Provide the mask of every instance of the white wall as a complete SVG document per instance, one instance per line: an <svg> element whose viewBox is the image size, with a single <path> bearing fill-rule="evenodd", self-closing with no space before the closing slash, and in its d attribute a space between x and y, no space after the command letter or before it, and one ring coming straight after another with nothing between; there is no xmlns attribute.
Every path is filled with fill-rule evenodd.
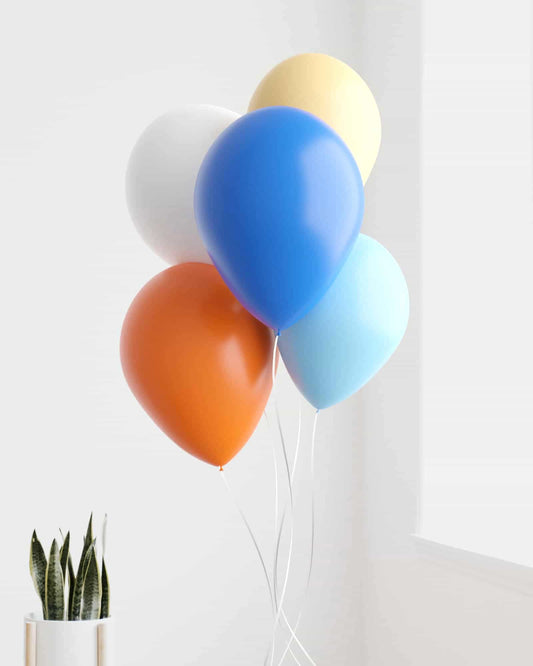
<svg viewBox="0 0 533 666"><path fill-rule="evenodd" d="M186 6L168 0L77 3L55 1L5 5L0 28L0 61L3 101L0 111L0 219L4 233L0 253L2 320L2 406L0 460L0 662L21 664L21 617L36 606L27 566L29 539L34 526L46 542L59 527L73 529L80 540L89 512L109 513L109 560L113 609L120 621L121 663L133 666L148 663L259 664L271 631L267 594L251 545L215 471L181 452L156 429L132 398L122 378L118 358L118 339L123 315L135 292L163 267L136 235L126 213L123 192L124 165L137 135L152 118L181 102L211 102L243 112L258 80L272 65L290 54L308 50L326 51L358 67L354 46L359 25L349 0L195 2ZM360 556L357 416L349 402L324 414L319 423L317 454L318 528L315 577L301 634L318 663L348 663L360 652L359 613ZM270 545L273 508L270 442L264 425L226 472L266 546ZM282 378L283 414L294 446L296 394ZM303 570L306 544L302 541L295 571ZM305 412L305 444L308 450L311 412Z"/></svg>
<svg viewBox="0 0 533 666"><path fill-rule="evenodd" d="M533 565L533 540L523 526L533 521L533 346L533 314L531 305L533 224L532 101L531 46L533 35L530 0L511 0L503 16L498 9L473 0L462 4L460 26L439 4L428 1L424 27L425 47L423 149L423 341L422 390L424 405L422 420L425 462L424 532L482 552ZM479 30L480 9L485 20Z"/></svg>
<svg viewBox="0 0 533 666"><path fill-rule="evenodd" d="M364 454L365 559L364 588L364 666L499 666L506 664L525 666L533 661L530 621L533 605L525 572L517 573L512 586L488 560L485 567L460 556L454 560L442 549L427 557L418 553L411 535L417 528L422 447L427 445L420 438L420 388L425 346L421 339L423 317L420 306L425 274L420 261L432 260L421 253L421 237L435 220L421 217L419 205L420 183L420 146L422 62L429 52L445 61L474 43L480 31L486 41L500 44L501 30L512 40L513 9L526 7L526 3L509 3L504 7L476 1L444 3L434 0L406 0L364 4L364 67L373 83L382 110L385 133L379 164L367 188L366 229L387 245L398 258L408 277L413 309L408 334L391 363L362 394ZM448 124L440 128L441 136L461 119L448 114ZM453 256L440 258L452 267L457 263ZM523 30L530 27L528 14L523 14ZM438 201L428 199L434 213L439 210ZM433 338L428 344L444 344L441 338ZM483 60L487 53L482 47L477 55ZM440 131L433 116L435 138ZM517 29L515 36L522 39L522 29ZM448 220L451 225L459 224L458 218ZM443 275L442 290L447 286Z"/></svg>

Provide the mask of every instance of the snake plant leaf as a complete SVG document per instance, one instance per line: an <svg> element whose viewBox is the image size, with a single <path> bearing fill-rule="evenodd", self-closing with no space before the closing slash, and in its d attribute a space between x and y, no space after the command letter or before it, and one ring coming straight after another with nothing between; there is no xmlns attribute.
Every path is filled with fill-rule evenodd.
<svg viewBox="0 0 533 666"><path fill-rule="evenodd" d="M110 599L109 580L108 576L104 557L102 557L102 564L101 585L102 589L101 602L100 617L101 619L109 617L109 605Z"/></svg>
<svg viewBox="0 0 533 666"><path fill-rule="evenodd" d="M81 618L83 620L91 620L98 619L100 616L102 589L96 553L94 546L90 553L90 557L85 577L83 588Z"/></svg>
<svg viewBox="0 0 533 666"><path fill-rule="evenodd" d="M72 613L73 600L75 585L76 578L72 561L72 558L69 552L68 561L68 615L67 620L73 620Z"/></svg>
<svg viewBox="0 0 533 666"><path fill-rule="evenodd" d="M85 560L87 552L90 547L94 542L93 535L92 520L93 522L93 514L91 513L86 534L84 538L84 541L77 572L76 578L79 578L82 573L82 571L85 561L87 565L89 560Z"/></svg>
<svg viewBox="0 0 533 666"><path fill-rule="evenodd" d="M68 532L64 540L60 550L60 560L63 577L63 580L66 581L67 565L69 557L70 537L70 532Z"/></svg>
<svg viewBox="0 0 533 666"><path fill-rule="evenodd" d="M83 559L80 563L76 577L69 614L74 621L79 620L81 616L81 606L85 580L92 555L95 549L95 542L93 541L84 551Z"/></svg>
<svg viewBox="0 0 533 666"><path fill-rule="evenodd" d="M76 576L77 578L81 575L85 560L88 551L91 545L91 542L87 542L86 538L84 540L83 546L82 550Z"/></svg>
<svg viewBox="0 0 533 666"><path fill-rule="evenodd" d="M90 620L109 617L109 581L105 559L107 516L105 516L102 532L103 551L101 555L101 566L98 559L96 549L96 540L93 534L93 515L91 514L83 541L83 546L77 571L74 568L71 550L71 535L68 531L65 536L60 529L61 540L54 539L48 560L35 531L32 536L30 551L30 571L34 585L42 603L44 619L56 621L67 620L71 621Z"/></svg>
<svg viewBox="0 0 533 666"><path fill-rule="evenodd" d="M30 550L30 573L37 593L42 603L43 615L43 619L46 619L45 590L45 586L47 562L46 556L35 530L32 535Z"/></svg>
<svg viewBox="0 0 533 666"><path fill-rule="evenodd" d="M45 592L46 620L64 620L64 584L59 551L59 547L55 538L52 543L50 554L46 571Z"/></svg>
<svg viewBox="0 0 533 666"><path fill-rule="evenodd" d="M94 537L93 536L93 514L91 513L85 538L85 542L90 545L93 541Z"/></svg>
<svg viewBox="0 0 533 666"><path fill-rule="evenodd" d="M70 598L69 603L69 619L74 620L79 620L81 605L81 601L83 589L84 573L83 568L89 563L89 559L86 559L89 548L93 545L94 548L93 533L93 514L91 513L85 537L74 584L72 588L72 594L69 593Z"/></svg>

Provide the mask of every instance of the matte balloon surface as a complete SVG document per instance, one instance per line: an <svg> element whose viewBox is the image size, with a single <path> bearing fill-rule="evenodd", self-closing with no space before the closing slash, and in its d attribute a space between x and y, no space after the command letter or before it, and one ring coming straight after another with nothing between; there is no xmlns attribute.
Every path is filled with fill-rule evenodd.
<svg viewBox="0 0 533 666"><path fill-rule="evenodd" d="M142 238L153 251L170 264L195 261L212 263L199 235L194 218L193 201L195 183L199 167L208 149L221 132L240 116L236 113L220 107L205 105L186 105L178 108L158 118L146 128L134 147L128 165L126 177L126 194L129 211L136 227Z"/></svg>
<svg viewBox="0 0 533 666"><path fill-rule="evenodd" d="M307 400L317 408L322 409L345 399L369 381L387 361L401 341L407 326L409 314L409 297L407 285L400 267L390 253L373 238L360 234L349 257L335 281L322 300L303 318L280 336L279 344L283 360L293 380Z"/></svg>
<svg viewBox="0 0 533 666"><path fill-rule="evenodd" d="M176 443L189 453L210 464L221 466L231 460L250 438L262 415L272 388L271 367L273 348L273 336L271 331L251 316L235 299L213 266L199 263L186 263L166 269L147 283L132 302L124 321L121 338L121 360L124 373L132 392L157 425Z"/></svg>
<svg viewBox="0 0 533 666"><path fill-rule="evenodd" d="M280 107L261 110L245 115L223 132L208 152L199 172L195 194L195 208L197 223L210 255L225 281L241 303L256 317L274 329L285 329L307 312L321 297L331 284L346 258L359 232L364 206L364 194L360 175L352 155L337 134L318 118L297 109Z"/></svg>
<svg viewBox="0 0 533 666"><path fill-rule="evenodd" d="M328 55L313 53L296 55L284 61L272 69L260 83L253 96L249 105L249 111L271 106L283 105L303 109L316 115L333 128L342 138L352 152L360 170L363 182L367 180L376 160L381 140L381 121L378 107L370 89L362 78L346 64Z"/></svg>

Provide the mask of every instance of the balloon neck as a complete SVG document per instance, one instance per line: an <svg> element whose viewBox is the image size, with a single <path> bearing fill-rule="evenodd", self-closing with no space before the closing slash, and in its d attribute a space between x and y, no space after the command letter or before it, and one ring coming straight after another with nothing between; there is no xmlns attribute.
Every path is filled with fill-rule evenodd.
<svg viewBox="0 0 533 666"><path fill-rule="evenodd" d="M224 471L222 464L219 468L219 471L222 472Z"/></svg>

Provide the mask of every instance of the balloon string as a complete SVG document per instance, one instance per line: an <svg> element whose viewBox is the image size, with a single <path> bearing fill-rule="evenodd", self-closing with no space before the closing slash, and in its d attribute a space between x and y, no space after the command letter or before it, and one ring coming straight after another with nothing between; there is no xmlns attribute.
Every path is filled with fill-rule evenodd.
<svg viewBox="0 0 533 666"><path fill-rule="evenodd" d="M276 452L274 445L272 448L273 459L274 475L274 482L275 486L274 491L275 498L274 505L274 533L277 534L278 527L279 513L279 499L278 476L278 468ZM265 409L264 415L267 425L269 432L271 432L271 427L269 418L267 413Z"/></svg>
<svg viewBox="0 0 533 666"><path fill-rule="evenodd" d="M288 458L287 449L283 432L281 422L277 399L274 394L274 403L278 428L282 447L283 458L287 477L289 496L291 512L293 508L293 502L292 479ZM295 468L297 460L296 456L297 452L295 452L295 459L293 462L293 468Z"/></svg>
<svg viewBox="0 0 533 666"><path fill-rule="evenodd" d="M273 448L273 456L275 476L275 532L277 532L279 513L279 499L278 476L277 458L275 448ZM272 390L273 396L275 390L276 368L276 356L279 340L279 330L275 337L273 351L271 368L272 374ZM265 416L270 430L270 424L265 410Z"/></svg>
<svg viewBox="0 0 533 666"><path fill-rule="evenodd" d="M282 608L281 615L291 635L291 639L295 642L312 665L316 666L316 664L296 635L296 627L293 629L283 609ZM283 527L287 513L286 507L282 514L279 532L278 533L276 547L276 563L279 556L279 552ZM314 447L316 424L317 417L315 415L315 423L313 429L311 457L311 469L314 473ZM275 567L273 579L274 582L273 587L275 603L278 607L277 596L277 563ZM311 575L313 545L311 549L310 566L307 579L307 586L308 588ZM311 535L311 542L314 543L314 515L313 515ZM294 660L298 663L291 646L288 649ZM298 622L299 622L302 611L299 612ZM282 659L286 656L287 650L286 648ZM313 475L311 481L313 489ZM307 588L303 596L307 595ZM293 463L293 470L296 468ZM275 452L275 447L273 444L273 449Z"/></svg>
<svg viewBox="0 0 533 666"><path fill-rule="evenodd" d="M298 403L298 427L296 444L292 467L290 474L291 483L293 484L296 470L296 464L298 460L301 436L302 414L301 400L299 398ZM276 539L275 558L273 580L274 581L273 585L274 595L277 603L277 580L278 564L280 543L282 534L283 524L286 513L286 509L284 509L279 531L276 529L277 538ZM277 474L277 458L274 444L272 448L274 460L275 482L276 489L278 485Z"/></svg>
<svg viewBox="0 0 533 666"><path fill-rule="evenodd" d="M316 666L316 664L305 648L296 634L297 626L293 629L286 614L282 609L281 616L284 621L286 626L289 631L291 637L291 641L295 642L305 656L313 666ZM299 663L294 654L291 646L287 646L282 659L284 658L288 650L295 661ZM282 523L284 522L285 516L285 512L282 517ZM279 548L279 538L278 540L278 550Z"/></svg>
<svg viewBox="0 0 533 666"><path fill-rule="evenodd" d="M302 411L301 400L302 399L298 398L298 425L297 438L293 463L291 474L291 482L294 482L294 478L296 469L296 460L297 462L299 452L301 435L302 417Z"/></svg>
<svg viewBox="0 0 533 666"><path fill-rule="evenodd" d="M315 530L316 515L315 506L314 478L315 474L315 451L316 433L319 410L316 410L313 425L311 443L310 474L311 474L311 531L310 546L310 555L307 579L305 588L302 598L302 605L298 614L296 622L294 626L294 635L297 630L300 623L303 612L303 606L309 590L314 558ZM295 637L291 634L287 645L277 666L281 666L288 652L291 651L292 655L291 645ZM313 665L315 663L308 654L305 651L304 653ZM276 585L274 582L274 595L276 595Z"/></svg>
<svg viewBox="0 0 533 666"><path fill-rule="evenodd" d="M316 520L314 484L315 472L315 454L316 434L319 411L317 408L315 415L313 426L311 448L311 510L311 539L310 560L308 573L307 588L309 587L312 571L314 557L315 537L315 524Z"/></svg>
<svg viewBox="0 0 533 666"><path fill-rule="evenodd" d="M275 637L281 611L285 623L298 644L300 643L293 631L283 610L283 603L288 583L288 578L292 556L294 533L292 481L294 477L297 463L301 436L301 404L299 400L298 431L292 470L290 470L287 452L276 395L275 370L276 353L279 342L280 332L278 331L275 338L272 361L272 396L275 407L277 423L281 442L289 490L291 526L290 539L285 579L278 607L277 590L277 578L279 554L279 550L283 527L281 523L278 535L275 553L273 577L276 581L273 586L274 599L277 610L276 616L274 620L271 653L271 666L273 662L275 650ZM277 459L274 441L272 439L275 471L275 487L278 488ZM278 517L278 494L276 489L276 517ZM297 664L299 663L291 648L291 655Z"/></svg>
<svg viewBox="0 0 533 666"><path fill-rule="evenodd" d="M274 633L271 654L271 666L272 666L275 649L275 631L280 618L282 617L290 633L290 643L295 642L312 665L316 666L316 664L296 635L296 627L293 629L283 609L283 603L286 590L291 562L293 544L294 528L294 509L292 499L292 486L289 487L291 501L290 506L291 527L289 548L284 585L279 603L276 603L278 609L274 626ZM277 565L279 554L282 530L286 513L284 510L280 527L276 549L276 558L273 589L275 602L277 602ZM312 566L312 562L314 547L314 502L312 505L312 541L310 561L310 567ZM298 457L299 440L298 440L293 463L293 473L288 476L290 484L294 476ZM317 415L315 415L315 420L313 428L312 443L312 472L314 472L314 445ZM286 656L287 651L290 651L292 657L299 663L294 654L289 643L289 645L284 652L282 659ZM305 597L310 582L311 572L310 568L308 574L304 596ZM285 455L286 449L281 429L280 428ZM299 612L298 622L299 622L302 611ZM301 411L299 411L299 418L301 418ZM299 423L299 437L301 424ZM279 412L277 409L278 417L279 424Z"/></svg>
<svg viewBox="0 0 533 666"><path fill-rule="evenodd" d="M278 429L280 434L289 488L291 524L291 536L284 584L279 606L277 600L277 582L273 589L264 559L254 533L230 486L224 471L221 467L220 472L225 486L248 532L260 561L261 567L265 577L273 611L275 618L274 623L271 655L267 652L265 659L265 666L270 656L270 664L273 664L275 644L275 632L281 615L291 635L291 641L295 642L313 666L317 666L305 649L292 628L282 606L287 586L289 572L292 555L294 522L293 517L293 501L292 482L295 475L301 439L301 405L299 401L298 431L292 470L290 470L284 436L282 431L280 415L274 391L275 369L275 357L279 335L279 331L275 340L272 363L273 393L276 410ZM275 524L277 529L279 514L278 470L277 459L274 442L273 443L273 455L275 479ZM284 511L280 525L276 549L274 575L277 578L279 548L286 512ZM289 650L297 666L301 666L289 644L284 653L284 657ZM265 410L264 416L270 428L270 423Z"/></svg>
<svg viewBox="0 0 533 666"><path fill-rule="evenodd" d="M293 639L300 648L312 665L316 665L296 635L283 609L283 603L287 587L293 547L294 527L294 512L292 483L296 470L301 439L301 430L302 420L301 404L299 400L298 421L298 431L294 457L291 472L289 465L287 452L276 395L275 370L276 353L279 341L279 330L275 337L272 360L272 394L276 412L277 423L282 447L284 461L287 475L290 503L291 530L286 573L282 592L278 606L277 591L277 578L279 551L282 533L286 512L284 511L279 530L277 540L273 575L275 582L273 588L274 607L278 607L273 627L273 633L270 664L272 666L275 653L275 639L276 631L281 615ZM278 469L274 440L273 445L273 453L275 480L275 522L277 526L279 516ZM294 654L292 648L289 648L291 655L298 666L301 664ZM268 417L265 412L267 424L271 426ZM267 653L265 664L269 658Z"/></svg>
<svg viewBox="0 0 533 666"><path fill-rule="evenodd" d="M275 336L272 359L271 369L272 375L272 391L274 391L276 372L276 354L278 347L280 334L278 330L278 332Z"/></svg>
<svg viewBox="0 0 533 666"><path fill-rule="evenodd" d="M287 589L293 550L294 534L294 509L291 473L287 453L287 449L283 432L275 388L275 362L280 333L278 331L274 343L272 363L272 395L275 408L277 424L281 442L284 464L286 469L290 506L290 521L289 544L287 558L287 563L283 585L273 624L271 653L270 654L270 666L273 666L275 653L275 649L276 633L279 623ZM276 550L274 569L274 574L277 579L279 544ZM275 585L274 590L274 602L277 602L277 591Z"/></svg>
<svg viewBox="0 0 533 666"><path fill-rule="evenodd" d="M275 544L273 570L273 589L276 608L277 608L277 563L279 556L280 541L286 512L284 511L282 518L282 523L278 532L279 497L278 494L278 468L275 441L271 437L273 460L275 491L275 527L274 534L276 535ZM294 473L296 468L295 464L300 443L302 410L301 409L301 402L299 399L298 404L298 432L295 450L295 460L294 460L290 479L294 478ZM297 665L300 666L300 663L291 648L290 653ZM272 431L270 427L270 421L265 410L264 415L272 436ZM266 654L265 666L270 655L270 648ZM283 613L284 620L288 623L285 614Z"/></svg>
<svg viewBox="0 0 533 666"><path fill-rule="evenodd" d="M279 496L278 473L278 466L275 446L272 447L274 474L275 491L274 512L274 534L277 534L279 515ZM275 336L273 348L271 367L272 383L272 393L274 393L276 374L276 356L279 340L279 330ZM267 426L270 432L271 431L271 427L267 412L265 409L264 415L267 422ZM274 575L276 575L276 565L275 552L274 555Z"/></svg>
<svg viewBox="0 0 533 666"><path fill-rule="evenodd" d="M276 632L283 609L283 605L287 589L293 550L294 532L294 522L292 509L291 508L290 517L290 529L289 544L287 558L287 562L282 590L279 600L273 626L273 632L270 665L273 666L274 661L275 645ZM292 634L293 632L284 613L284 619Z"/></svg>
<svg viewBox="0 0 533 666"><path fill-rule="evenodd" d="M229 484L223 469L220 469L220 474L226 488L235 506L243 521L250 536L260 561L261 565L266 581L270 597L273 613L275 612L275 602L270 579L263 556L254 533L243 511L238 503L234 494Z"/></svg>

